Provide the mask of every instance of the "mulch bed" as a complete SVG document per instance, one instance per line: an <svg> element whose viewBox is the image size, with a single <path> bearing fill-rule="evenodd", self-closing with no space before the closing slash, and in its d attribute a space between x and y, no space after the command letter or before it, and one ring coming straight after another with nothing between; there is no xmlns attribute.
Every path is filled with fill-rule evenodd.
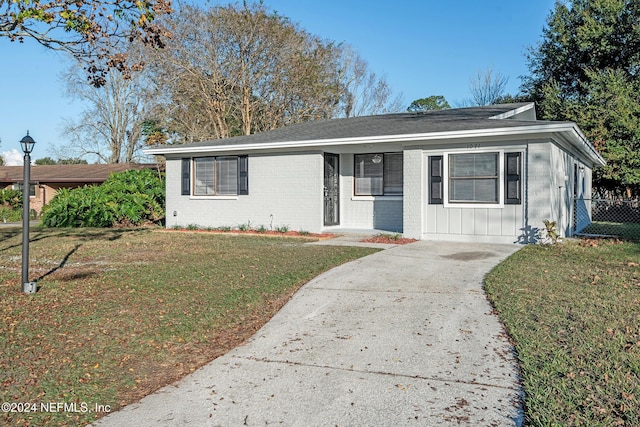
<svg viewBox="0 0 640 427"><path fill-rule="evenodd" d="M292 237L312 239L325 240L337 237L338 235L330 233L314 233L294 231L281 232L276 230L266 230L262 231L254 230L237 230L239 229L227 230L211 229L165 228L157 231L164 232L181 232L208 233L230 235L250 235L261 236L284 237ZM417 241L417 239L404 238L396 236L382 235L378 235L359 241L366 243L375 243L401 245L412 243Z"/></svg>
<svg viewBox="0 0 640 427"><path fill-rule="evenodd" d="M313 233L294 231L281 232L274 230L267 230L263 231L253 230L222 230L192 229L182 228L178 229L172 228L167 229L160 229L159 232L183 232L208 233L230 235L253 235L260 236L283 237L293 237L313 239L324 240L337 237L337 235L329 233Z"/></svg>
<svg viewBox="0 0 640 427"><path fill-rule="evenodd" d="M391 236L382 236L378 235L360 241L362 242L373 243L391 244L402 245L412 243L417 241L417 239L403 238Z"/></svg>

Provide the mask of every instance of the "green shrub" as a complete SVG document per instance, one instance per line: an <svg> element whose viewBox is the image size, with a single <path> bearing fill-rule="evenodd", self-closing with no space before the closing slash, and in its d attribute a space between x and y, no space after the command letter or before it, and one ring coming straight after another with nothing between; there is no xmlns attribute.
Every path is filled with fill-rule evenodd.
<svg viewBox="0 0 640 427"><path fill-rule="evenodd" d="M89 186L73 189L61 189L47 206L42 209L42 225L49 227L110 227L118 225L138 225L149 222L157 223L164 219L164 178L159 176L157 172L147 169L141 170L131 170L119 173L113 174L101 186Z"/></svg>
<svg viewBox="0 0 640 427"><path fill-rule="evenodd" d="M4 206L0 205L0 222L17 222L21 221L22 217L22 210L18 209L11 208Z"/></svg>
<svg viewBox="0 0 640 427"><path fill-rule="evenodd" d="M0 190L0 206L2 206L14 209L20 209L22 206L22 191L18 190L8 189Z"/></svg>

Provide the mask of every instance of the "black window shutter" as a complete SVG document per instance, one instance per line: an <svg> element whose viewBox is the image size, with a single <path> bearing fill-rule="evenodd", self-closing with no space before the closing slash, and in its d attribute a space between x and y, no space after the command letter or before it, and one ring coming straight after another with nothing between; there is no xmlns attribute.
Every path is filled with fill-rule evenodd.
<svg viewBox="0 0 640 427"><path fill-rule="evenodd" d="M505 204L521 204L521 179L522 159L521 161L522 154L518 152L516 153L505 153Z"/></svg>
<svg viewBox="0 0 640 427"><path fill-rule="evenodd" d="M191 159L187 158L183 158L181 161L181 195L190 195L190 167Z"/></svg>
<svg viewBox="0 0 640 427"><path fill-rule="evenodd" d="M443 204L443 156L429 156L429 204Z"/></svg>
<svg viewBox="0 0 640 427"><path fill-rule="evenodd" d="M238 195L249 195L248 182L248 156L238 156Z"/></svg>

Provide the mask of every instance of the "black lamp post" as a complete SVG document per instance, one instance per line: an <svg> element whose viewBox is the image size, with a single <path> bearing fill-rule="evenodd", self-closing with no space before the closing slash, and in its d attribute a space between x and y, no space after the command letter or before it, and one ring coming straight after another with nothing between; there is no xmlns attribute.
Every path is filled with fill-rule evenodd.
<svg viewBox="0 0 640 427"><path fill-rule="evenodd" d="M30 294L35 293L37 289L36 282L29 282L28 276L29 258L29 225L30 209L29 205L30 199L30 154L33 149L35 142L27 130L27 135L21 139L20 144L24 153L23 176L23 223L22 262L22 292Z"/></svg>

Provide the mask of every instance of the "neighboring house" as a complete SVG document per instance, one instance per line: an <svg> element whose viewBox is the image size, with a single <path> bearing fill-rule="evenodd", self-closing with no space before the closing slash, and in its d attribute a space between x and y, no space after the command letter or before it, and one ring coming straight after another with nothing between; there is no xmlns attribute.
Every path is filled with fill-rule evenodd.
<svg viewBox="0 0 640 427"><path fill-rule="evenodd" d="M148 148L145 153L166 156L167 226L195 224L204 227L236 226L249 223L253 226L281 227L312 232L331 232L356 229L378 230L402 233L409 238L499 242L531 242L545 219L557 221L560 234L567 237L573 233L573 198L590 199L592 168L606 163L574 122L537 121L533 102L414 113L404 113L308 122L253 135L182 145L167 145ZM577 228L583 227L590 221L588 217Z"/></svg>
<svg viewBox="0 0 640 427"><path fill-rule="evenodd" d="M154 164L122 164L95 164L89 165L85 164L53 165L32 165L30 171L30 179L31 183L30 190L30 208L39 213L44 205L50 202L59 189L81 187L87 185L100 185L113 173L134 169L159 168ZM0 166L0 189L10 188L15 189L22 189L23 177L23 166Z"/></svg>

